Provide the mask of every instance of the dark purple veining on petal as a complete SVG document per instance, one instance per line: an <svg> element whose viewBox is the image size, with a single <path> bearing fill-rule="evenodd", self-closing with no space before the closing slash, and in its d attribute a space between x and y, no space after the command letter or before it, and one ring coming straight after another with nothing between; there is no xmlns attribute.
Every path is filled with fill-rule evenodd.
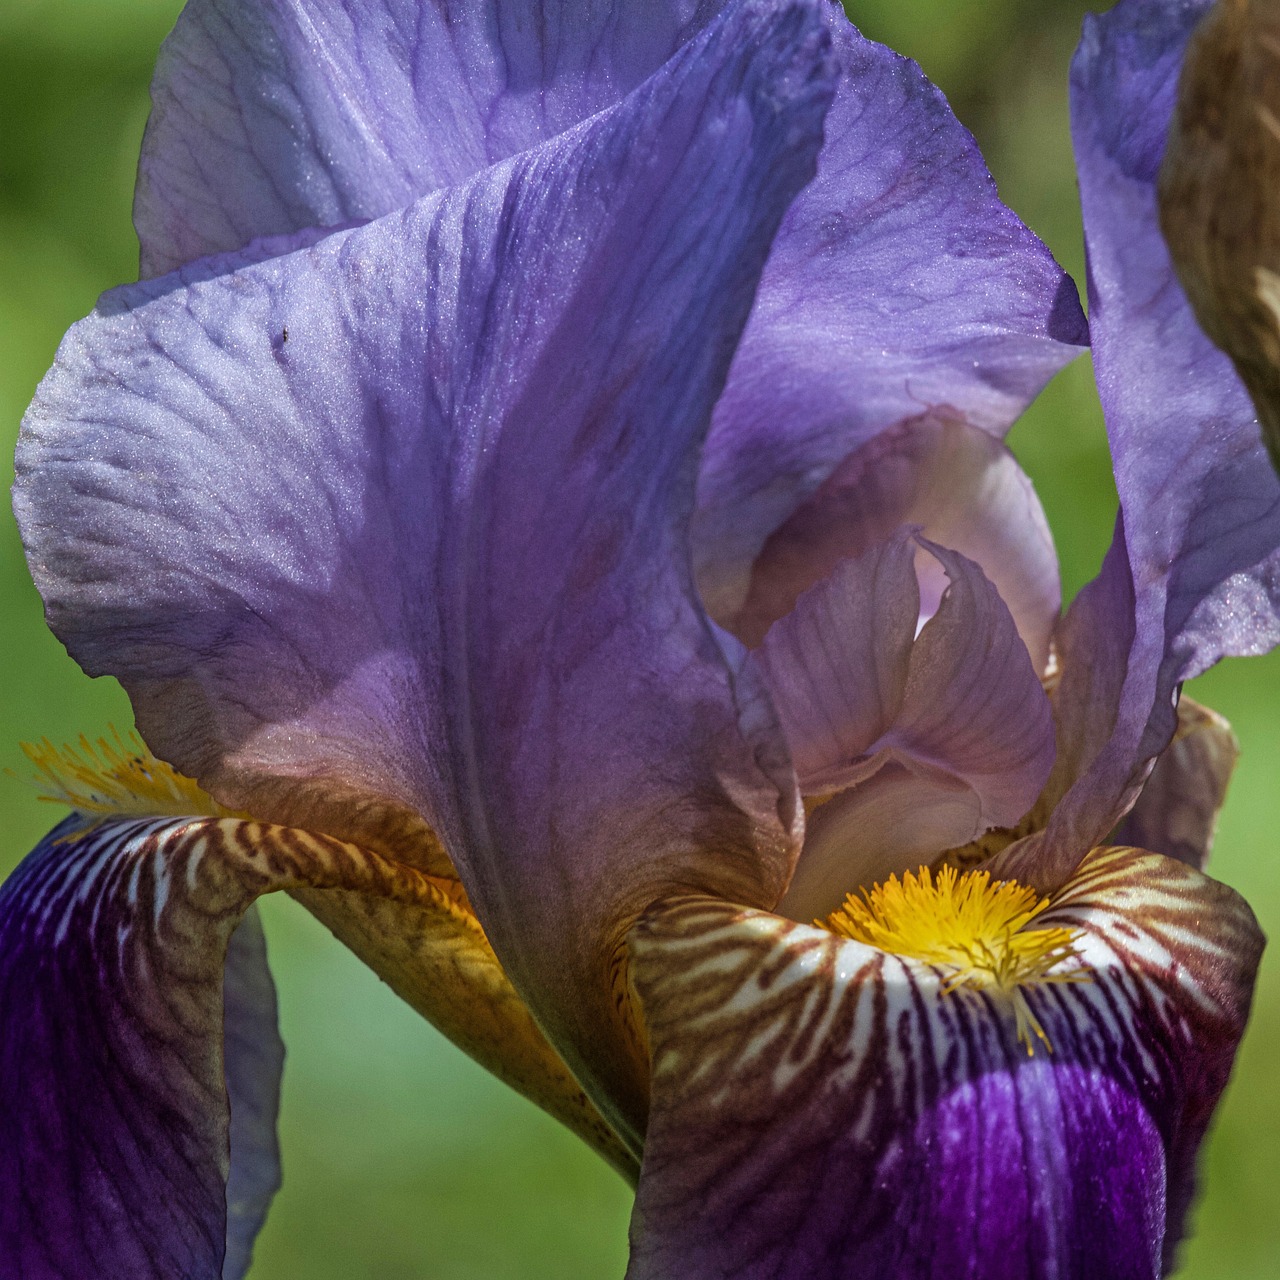
<svg viewBox="0 0 1280 1280"><path fill-rule="evenodd" d="M236 808L301 827L378 842L387 808L425 818L446 844L502 964L565 1052L638 1133L644 1109L643 1064L617 1017L608 979L624 923L675 881L760 903L777 900L794 856L793 784L776 729L731 670L690 579L686 539L698 452L779 221L813 170L836 74L821 0L781 4L742 0L615 109L405 211L212 279L201 265L115 296L112 310L73 330L28 417L19 465L19 516L54 625L86 667L122 677L151 745Z"/></svg>
<svg viewBox="0 0 1280 1280"><path fill-rule="evenodd" d="M1013 1036L1012 1015L994 996L965 988L942 994L943 973L820 932L704 899L677 901L642 920L631 939L637 993L645 1011L654 1057L654 1100L635 1218L630 1279L855 1280L871 1275L913 1280L1155 1280L1171 1266L1193 1183L1195 1157L1244 1027L1262 939L1250 911L1235 894L1174 861L1126 849L1095 853L1043 923L1084 928L1081 955L1094 980L1024 991L1054 1048L1029 1057Z"/></svg>
<svg viewBox="0 0 1280 1280"><path fill-rule="evenodd" d="M283 1051L275 1024L275 999L252 901L263 893L284 888L297 894L401 995L480 1062L561 1119L627 1174L628 1158L540 1034L457 897L412 869L356 847L298 831L235 819L103 819L91 826L77 816L56 829L0 887L0 1274L28 1280L77 1280L89 1276L169 1280L240 1280L280 1176L275 1126Z"/></svg>
<svg viewBox="0 0 1280 1280"><path fill-rule="evenodd" d="M256 238L383 216L432 191L464 182L485 166L545 141L624 98L723 8L722 0L647 0L642 6L605 0L585 6L568 0L494 0L465 4L449 0L189 0L160 53L152 89L153 108L143 145L135 207L144 276L157 275L209 254L237 250Z"/></svg>
<svg viewBox="0 0 1280 1280"><path fill-rule="evenodd" d="M122 1276L144 1280L216 1280L241 1276L274 1179L262 1165L273 1144L280 1057L269 1052L275 1022L267 1030L269 977L256 970L265 953L237 955L237 979L226 988L228 1027L254 1023L266 1037L249 1046L234 1031L227 1043L241 1111L230 1133L223 1073L223 964L229 936L253 895L233 877L202 876L199 908L190 911L183 877L203 856L197 822L108 823L77 837L75 818L55 830L0 888L0 1272L27 1280ZM235 1214L237 1266L223 1273L229 1142L237 1134L230 1165L248 1211Z"/></svg>

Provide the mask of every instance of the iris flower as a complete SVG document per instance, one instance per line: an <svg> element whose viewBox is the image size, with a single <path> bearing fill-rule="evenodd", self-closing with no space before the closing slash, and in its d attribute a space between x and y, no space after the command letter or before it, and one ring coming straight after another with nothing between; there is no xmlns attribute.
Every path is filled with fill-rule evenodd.
<svg viewBox="0 0 1280 1280"><path fill-rule="evenodd" d="M1200 871L1234 748L1222 721L1176 700L1180 683L1226 654L1258 653L1280 639L1280 495L1243 388L1191 319L1157 230L1154 185L1182 49L1201 3L1128 0L1089 24L1073 72L1073 117L1089 251L1092 342L1122 508L1103 569L1060 620L1056 561L1042 510L1000 436L1087 335L1073 283L999 199L972 140L913 64L862 38L826 0L494 0L192 0L162 51L136 191L143 280L110 293L66 338L26 417L19 447L16 510L51 625L86 671L122 681L147 744L32 750L50 791L75 810L18 868L0 895L0 1270L21 1277L241 1277L279 1175L274 1126L281 1056L255 898L288 891L463 1048L578 1132L637 1185L631 1280L785 1277L1152 1277L1169 1267L1193 1189L1195 1157L1241 1038L1262 939L1247 905Z"/></svg>

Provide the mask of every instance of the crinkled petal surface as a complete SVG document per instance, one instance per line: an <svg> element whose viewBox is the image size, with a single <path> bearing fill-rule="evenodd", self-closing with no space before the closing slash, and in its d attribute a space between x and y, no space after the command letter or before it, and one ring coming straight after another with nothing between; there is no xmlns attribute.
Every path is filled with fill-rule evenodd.
<svg viewBox="0 0 1280 1280"><path fill-rule="evenodd" d="M252 240L385 215L432 191L464 182L482 168L550 138L617 102L653 72L721 7L724 0L654 0L639 6L604 0L489 0L461 5L454 0L190 0L161 51L152 88L153 110L143 145L135 207L144 276L160 275L198 257L240 249Z"/></svg>
<svg viewBox="0 0 1280 1280"><path fill-rule="evenodd" d="M752 565L766 540L859 446L897 424L935 412L1000 436L1058 368L1076 356L1088 338L1075 287L1038 239L1001 202L974 140L915 64L860 36L832 7L829 16L842 73L816 178L793 204L779 233L710 435L700 477L693 546L699 581L711 613L729 626L748 595Z"/></svg>
<svg viewBox="0 0 1280 1280"><path fill-rule="evenodd" d="M424 818L445 844L502 964L579 1073L637 1145L644 1112L644 1063L618 1019L609 979L629 919L675 883L762 905L777 900L794 856L793 778L775 725L744 726L741 709L765 705L738 683L691 584L686 533L698 451L775 230L796 192L812 175L835 72L820 0L778 5L742 0L614 110L408 210L236 271L219 261L115 293L67 339L24 424L17 500L27 548L55 628L86 669L120 676L153 748L235 810L384 847L387 810Z"/></svg>
<svg viewBox="0 0 1280 1280"><path fill-rule="evenodd" d="M568 1123L625 1171L627 1157L533 1024L471 919L442 888L419 872L351 845L289 829L231 819L109 820L89 828L77 817L57 828L0 888L0 1258L22 1280L78 1280L89 1275L162 1280L235 1280L246 1272L254 1237L279 1179L275 1121L282 1057L261 933L246 912L261 892L303 889L319 900L331 894L330 915L362 913L395 932L365 951L379 973L482 1061Z"/></svg>
<svg viewBox="0 0 1280 1280"><path fill-rule="evenodd" d="M908 1280L1155 1280L1170 1264L1192 1187L1195 1155L1243 1031L1262 935L1240 897L1175 860L1131 850L1105 849L1092 854L1039 923L1083 929L1078 949L1094 980L1032 989L1027 996L1054 1047L1030 1057L1015 1039L1013 1014L990 996L968 987L944 993L945 972L770 915L704 899L674 900L641 919L630 937L634 988L648 1026L653 1056L653 1106L632 1233L630 1280L841 1280L877 1276Z"/></svg>
<svg viewBox="0 0 1280 1280"><path fill-rule="evenodd" d="M1123 521L1099 589L1081 594L1062 649L1064 679L1059 701L1067 717L1090 723L1073 729L1082 777L1057 806L1047 835L1011 865L1047 884L1061 881L1081 851L1102 838L1135 796L1153 759L1175 733L1175 687L1224 656L1261 653L1280 641L1280 483L1269 465L1251 403L1230 362L1200 330L1180 286L1158 225L1157 180L1187 38L1208 5L1204 0L1122 0L1111 11L1089 18L1072 70L1072 122L1084 213L1095 365L1114 461ZM1097 706L1118 707L1112 719L1097 716ZM1105 685L1114 694L1104 705L1095 694ZM1130 636L1127 646L1113 643L1117 632Z"/></svg>

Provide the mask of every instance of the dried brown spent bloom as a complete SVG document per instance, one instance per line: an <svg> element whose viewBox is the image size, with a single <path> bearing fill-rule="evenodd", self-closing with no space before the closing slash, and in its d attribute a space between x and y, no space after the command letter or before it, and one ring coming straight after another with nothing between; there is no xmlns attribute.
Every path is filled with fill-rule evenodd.
<svg viewBox="0 0 1280 1280"><path fill-rule="evenodd" d="M1253 399L1273 461L1280 470L1280 0L1219 0L1198 28L1189 45L1160 179L1161 224L1179 276L1199 321L1212 340L1230 355Z"/></svg>

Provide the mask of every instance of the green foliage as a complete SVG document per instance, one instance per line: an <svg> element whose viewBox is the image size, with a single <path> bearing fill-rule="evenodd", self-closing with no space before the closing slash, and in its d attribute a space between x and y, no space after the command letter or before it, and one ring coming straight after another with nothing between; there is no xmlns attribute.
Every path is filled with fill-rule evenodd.
<svg viewBox="0 0 1280 1280"><path fill-rule="evenodd" d="M328 1280L448 1278L594 1280L623 1273L629 1194L617 1177L567 1133L483 1073L426 1026L292 902L265 903L290 1053L283 1120L287 1180L260 1242L253 1277ZM7 458L23 408L68 325L89 310L98 292L134 275L137 249L128 221L133 169L147 107L146 84L156 47L177 11L175 0L4 0L0 12L0 433ZM1042 234L1079 280L1083 263L1066 113L1066 69L1085 5L1068 0L850 0L850 13L869 33L920 59L980 138L1006 199ZM1207 1189L1182 1274L1189 1280L1267 1280L1277 1275L1280 1223L1271 1202L1280 1179L1280 1118L1267 1077L1271 1058L1280 1048L1280 980L1264 967L1253 1026L1206 1158ZM113 682L85 678L46 631L8 511L0 528L0 650L6 657L0 713L0 767L24 768L17 741L50 736L56 741L130 722L127 702ZM1012 443L1039 486L1057 536L1069 592L1094 574L1110 536L1115 504L1099 410L1086 361L1063 374L1014 431ZM1229 715L1244 743L1244 756L1222 827L1213 870L1249 896L1265 926L1280 922L1280 882L1266 832L1280 832L1280 795L1273 778L1280 747L1280 654L1228 665L1197 682L1193 694ZM0 874L14 865L57 815L20 784L0 775Z"/></svg>

